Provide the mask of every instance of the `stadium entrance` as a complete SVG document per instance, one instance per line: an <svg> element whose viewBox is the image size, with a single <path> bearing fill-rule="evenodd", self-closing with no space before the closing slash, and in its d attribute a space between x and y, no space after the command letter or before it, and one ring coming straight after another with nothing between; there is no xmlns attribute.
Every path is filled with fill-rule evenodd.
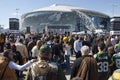
<svg viewBox="0 0 120 80"><path fill-rule="evenodd" d="M63 34L67 33L71 34L72 30L71 32L71 26L59 25L50 25L45 27L45 31L46 33L57 34Z"/></svg>

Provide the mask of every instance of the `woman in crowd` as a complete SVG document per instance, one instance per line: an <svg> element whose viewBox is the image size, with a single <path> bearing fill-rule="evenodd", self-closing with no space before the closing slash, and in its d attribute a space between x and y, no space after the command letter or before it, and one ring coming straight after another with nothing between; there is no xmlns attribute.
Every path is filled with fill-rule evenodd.
<svg viewBox="0 0 120 80"><path fill-rule="evenodd" d="M3 55L0 56L0 80L17 80L17 76L16 75L15 70L20 70L21 71L25 69L29 66L34 62L37 60L33 59L33 60L27 62L26 64L22 65L17 65L14 61L13 55L14 55L12 50L10 49L5 51L4 50Z"/></svg>

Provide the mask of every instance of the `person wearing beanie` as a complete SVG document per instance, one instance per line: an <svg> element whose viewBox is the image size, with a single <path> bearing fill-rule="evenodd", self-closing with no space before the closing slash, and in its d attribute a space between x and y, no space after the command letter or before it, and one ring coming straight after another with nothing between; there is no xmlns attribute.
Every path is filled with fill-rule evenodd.
<svg viewBox="0 0 120 80"><path fill-rule="evenodd" d="M51 48L47 45L43 45L40 47L40 51L38 57L38 61L36 62L30 67L27 78L25 79L30 80L40 79L38 78L42 79L45 78L47 80L66 80L66 78L60 66L59 66L54 62L51 61L52 57Z"/></svg>

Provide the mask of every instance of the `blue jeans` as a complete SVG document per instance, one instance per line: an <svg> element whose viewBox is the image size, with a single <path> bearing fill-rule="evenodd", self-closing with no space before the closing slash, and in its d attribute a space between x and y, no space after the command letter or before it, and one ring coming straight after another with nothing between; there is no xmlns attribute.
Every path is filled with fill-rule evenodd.
<svg viewBox="0 0 120 80"><path fill-rule="evenodd" d="M70 67L70 55L65 55L66 65L68 70Z"/></svg>

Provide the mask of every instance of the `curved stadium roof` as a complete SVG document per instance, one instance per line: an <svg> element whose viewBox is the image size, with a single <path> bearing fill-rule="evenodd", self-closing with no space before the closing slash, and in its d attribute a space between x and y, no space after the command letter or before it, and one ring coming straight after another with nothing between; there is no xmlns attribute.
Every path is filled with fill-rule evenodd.
<svg viewBox="0 0 120 80"><path fill-rule="evenodd" d="M28 15L32 13L40 12L53 11L57 11L60 12L58 11L65 12L72 12L72 10L78 10L82 12L87 14L88 15L92 15L102 17L109 17L109 16L103 13L91 10L90 10L83 8L75 7L68 5L54 4L48 7L43 8L31 11L32 12L28 12L23 15L22 16L23 19L26 15Z"/></svg>

